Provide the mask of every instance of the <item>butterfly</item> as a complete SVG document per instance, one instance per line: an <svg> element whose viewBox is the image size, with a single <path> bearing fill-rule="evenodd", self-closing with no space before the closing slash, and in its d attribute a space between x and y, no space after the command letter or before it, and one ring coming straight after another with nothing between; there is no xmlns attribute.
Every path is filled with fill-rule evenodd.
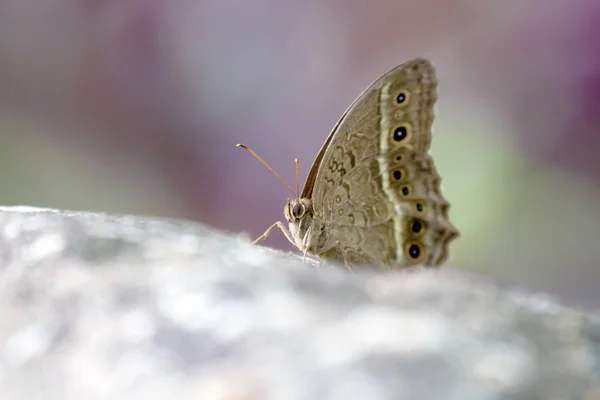
<svg viewBox="0 0 600 400"><path fill-rule="evenodd" d="M342 115L325 142L313 163L300 197L288 186L294 195L283 208L288 227L278 220L255 243L266 238L275 227L280 228L290 242L305 254L317 256L326 261L343 262L346 266L373 265L386 270L417 265L436 266L447 260L449 243L459 236L459 232L448 219L449 204L441 192L441 178L429 153L431 142L435 103L437 99L437 80L434 68L427 59L414 59L398 66L386 73L369 86ZM248 150L281 179L271 168L246 146L238 144ZM298 164L296 159L296 176L298 173Z"/></svg>

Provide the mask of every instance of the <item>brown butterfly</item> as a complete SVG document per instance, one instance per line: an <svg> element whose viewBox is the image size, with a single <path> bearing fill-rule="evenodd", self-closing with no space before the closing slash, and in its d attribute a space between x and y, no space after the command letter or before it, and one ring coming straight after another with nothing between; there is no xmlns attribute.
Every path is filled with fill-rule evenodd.
<svg viewBox="0 0 600 400"><path fill-rule="evenodd" d="M272 225L255 243L267 237L274 227L279 227L288 239L305 254L317 256L325 260L343 262L347 265L373 265L385 268L392 268L416 265L440 265L447 259L449 243L460 234L448 219L449 204L441 192L440 177L429 153L437 84L434 68L428 60L416 59L400 65L385 74L366 89L341 117L315 159L300 197L287 201L283 212L289 224L289 230L279 221ZM244 145L237 145L248 150L260 160L258 156Z"/></svg>

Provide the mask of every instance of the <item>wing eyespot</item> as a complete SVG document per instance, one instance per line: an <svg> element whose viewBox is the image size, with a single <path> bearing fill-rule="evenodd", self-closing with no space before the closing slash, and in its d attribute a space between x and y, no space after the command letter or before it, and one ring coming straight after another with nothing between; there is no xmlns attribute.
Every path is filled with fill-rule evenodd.
<svg viewBox="0 0 600 400"><path fill-rule="evenodd" d="M427 228L427 223L424 221L418 219L414 219L410 225L410 229L415 235L420 236L421 236L426 232Z"/></svg>
<svg viewBox="0 0 600 400"><path fill-rule="evenodd" d="M423 202L419 201L419 202L414 203L414 210L419 214L425 214L427 209L425 204Z"/></svg>
<svg viewBox="0 0 600 400"><path fill-rule="evenodd" d="M424 258L424 250L422 245L415 241L411 241L406 243L404 247L404 251L407 258L412 264L416 264L422 262Z"/></svg>
<svg viewBox="0 0 600 400"><path fill-rule="evenodd" d="M396 141L400 141L405 139L407 135L407 131L405 127L403 126L399 126L401 127L397 127L394 131L394 140Z"/></svg>
<svg viewBox="0 0 600 400"><path fill-rule="evenodd" d="M395 169L392 173L392 176L394 180L399 181L406 178L406 172L404 168L397 168L399 169Z"/></svg>
<svg viewBox="0 0 600 400"><path fill-rule="evenodd" d="M398 126L392 129L392 137L394 141L399 142L406 140L410 135L410 127L409 125L405 123Z"/></svg>
<svg viewBox="0 0 600 400"><path fill-rule="evenodd" d="M397 93L395 97L396 101L396 105L397 104L401 106L405 106L409 104L410 98L410 93L408 90L404 89Z"/></svg>
<svg viewBox="0 0 600 400"><path fill-rule="evenodd" d="M404 185L403 185L400 190L403 196L409 196L412 192L412 187L408 184Z"/></svg>

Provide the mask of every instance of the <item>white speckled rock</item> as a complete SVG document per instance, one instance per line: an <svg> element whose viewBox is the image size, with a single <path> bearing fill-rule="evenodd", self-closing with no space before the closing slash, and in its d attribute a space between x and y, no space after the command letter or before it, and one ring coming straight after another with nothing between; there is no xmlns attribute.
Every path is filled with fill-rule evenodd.
<svg viewBox="0 0 600 400"><path fill-rule="evenodd" d="M399 399L458 400L481 399L600 399L600 324L595 316L566 307L550 297L511 288L480 277L447 269L389 273L367 271L352 273L342 269L324 268L314 260L303 264L299 257L251 245L246 241L194 223L138 217L66 212L19 207L0 208L0 316L0 399L112 399L204 399L234 400Z"/></svg>

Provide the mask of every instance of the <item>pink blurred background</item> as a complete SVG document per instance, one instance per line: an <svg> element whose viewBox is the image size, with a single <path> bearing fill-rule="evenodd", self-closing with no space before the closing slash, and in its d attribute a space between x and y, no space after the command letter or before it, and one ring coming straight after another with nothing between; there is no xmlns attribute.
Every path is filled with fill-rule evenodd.
<svg viewBox="0 0 600 400"><path fill-rule="evenodd" d="M294 158L299 157L302 182L314 158L336 120L365 87L389 68L414 57L427 57L435 63L440 81L432 152L442 176L444 192L452 203L451 218L463 234L452 246L452 266L482 272L535 289L547 290L590 305L600 306L600 51L600 3L594 0L487 0L403 0L282 2L271 0L236 1L98 0L2 0L0 8L0 203L188 218L233 232L247 232L255 238L279 218L289 193L285 186L235 144L241 141L251 147L288 180L294 181ZM277 231L264 244L295 251Z"/></svg>

